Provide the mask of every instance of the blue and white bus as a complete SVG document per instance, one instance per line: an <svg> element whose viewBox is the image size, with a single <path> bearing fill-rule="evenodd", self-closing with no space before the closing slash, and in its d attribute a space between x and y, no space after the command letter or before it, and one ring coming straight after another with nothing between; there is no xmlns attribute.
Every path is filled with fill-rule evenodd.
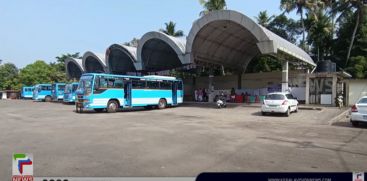
<svg viewBox="0 0 367 181"><path fill-rule="evenodd" d="M21 93L21 98L24 99L32 99L33 95L34 86L33 88L33 86L24 86L23 88L22 86Z"/></svg>
<svg viewBox="0 0 367 181"><path fill-rule="evenodd" d="M75 102L76 92L77 88L79 83L77 82L73 82L75 83L67 84L66 84L64 92L63 102L66 103L73 103Z"/></svg>
<svg viewBox="0 0 367 181"><path fill-rule="evenodd" d="M52 96L52 100L55 101L63 100L65 87L66 84L64 83L53 83L52 85L52 89L51 94Z"/></svg>
<svg viewBox="0 0 367 181"><path fill-rule="evenodd" d="M43 101L50 102L52 99L51 95L51 91L52 87L51 84L38 84L34 86L33 96L33 100L38 101Z"/></svg>
<svg viewBox="0 0 367 181"><path fill-rule="evenodd" d="M98 112L105 110L108 112L115 112L121 108L141 107L150 108L157 107L161 109L165 108L168 106L175 106L183 102L183 84L181 80L174 77L158 76L130 76L106 74L96 74L88 73L82 75L77 92L76 111L81 113L83 109L90 110L94 110Z"/></svg>

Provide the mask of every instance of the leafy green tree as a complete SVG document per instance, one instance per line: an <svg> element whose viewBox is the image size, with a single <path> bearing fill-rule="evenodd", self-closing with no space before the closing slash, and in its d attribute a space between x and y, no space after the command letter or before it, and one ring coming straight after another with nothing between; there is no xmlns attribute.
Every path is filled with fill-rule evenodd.
<svg viewBox="0 0 367 181"><path fill-rule="evenodd" d="M279 36L295 44L299 36L302 32L302 28L300 24L300 22L296 21L295 20L291 18L287 18L284 14L280 14L280 15L274 17L268 26L268 29Z"/></svg>
<svg viewBox="0 0 367 181"><path fill-rule="evenodd" d="M68 54L63 54L60 56L54 57L56 58L56 62L53 62L49 64L54 67L59 71L62 72L65 72L65 60L70 57L71 58L77 58L79 59L83 57L81 57L79 52L76 53L72 54L66 53Z"/></svg>
<svg viewBox="0 0 367 181"><path fill-rule="evenodd" d="M49 83L54 82L53 77L54 77L55 69L53 68L48 64L41 60L38 60L32 64L27 65L25 68L21 69L19 76L19 80L25 85L33 85L43 83Z"/></svg>
<svg viewBox="0 0 367 181"><path fill-rule="evenodd" d="M357 56L355 57L351 57L350 66L345 69L346 71L351 73L354 78L360 79L367 78L367 57L365 56Z"/></svg>
<svg viewBox="0 0 367 181"><path fill-rule="evenodd" d="M165 23L165 29L160 29L160 31L168 35L176 37L182 37L184 34L182 30L180 30L176 31L176 23L175 23L171 21L167 23Z"/></svg>
<svg viewBox="0 0 367 181"><path fill-rule="evenodd" d="M200 4L203 6L204 10L200 12L200 16L201 16L205 15L211 11L219 10L223 10L226 9L226 1L224 0L199 0Z"/></svg>
<svg viewBox="0 0 367 181"><path fill-rule="evenodd" d="M345 63L346 62L345 58L347 55L349 50L346 48L350 43L351 30L355 27L355 19L357 18L353 12L349 12L344 14L340 19L338 19L339 24L339 28L336 33L337 38L335 40L333 44L333 50L334 54L333 59L339 66L344 68L349 67L353 67L353 62L348 62L347 66ZM361 21L360 25L357 31L355 37L356 35L355 41L350 53L351 57L363 56L367 56L367 16L365 16Z"/></svg>
<svg viewBox="0 0 367 181"><path fill-rule="evenodd" d="M2 65L0 65L0 89L6 90L17 89L18 89L18 82L16 81L18 74L19 70L18 69L14 64L10 63L6 63Z"/></svg>

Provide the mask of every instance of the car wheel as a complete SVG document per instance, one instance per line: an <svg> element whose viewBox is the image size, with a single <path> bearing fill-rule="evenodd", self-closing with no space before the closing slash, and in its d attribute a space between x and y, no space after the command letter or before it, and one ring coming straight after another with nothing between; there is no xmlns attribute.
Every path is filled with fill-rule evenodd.
<svg viewBox="0 0 367 181"><path fill-rule="evenodd" d="M359 126L359 122L355 121L351 121L351 122L354 127L358 127Z"/></svg>
<svg viewBox="0 0 367 181"><path fill-rule="evenodd" d="M161 109L165 109L167 105L167 103L165 99L160 99L158 104L158 108Z"/></svg>
<svg viewBox="0 0 367 181"><path fill-rule="evenodd" d="M288 108L285 114L287 118L288 117L290 116L290 108Z"/></svg>
<svg viewBox="0 0 367 181"><path fill-rule="evenodd" d="M261 115L266 116L266 113L265 112L261 112Z"/></svg>
<svg viewBox="0 0 367 181"><path fill-rule="evenodd" d="M107 112L109 113L113 113L117 112L119 106L117 102L114 100L112 100L108 102L107 107Z"/></svg>

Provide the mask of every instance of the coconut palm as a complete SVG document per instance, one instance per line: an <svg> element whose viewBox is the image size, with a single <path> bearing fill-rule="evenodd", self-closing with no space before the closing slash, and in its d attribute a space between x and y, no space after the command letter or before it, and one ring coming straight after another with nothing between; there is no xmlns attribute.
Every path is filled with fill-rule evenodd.
<svg viewBox="0 0 367 181"><path fill-rule="evenodd" d="M323 9L318 9L316 12L308 13L306 15L305 25L309 31L308 36L308 41L313 47L317 55L317 61L319 61L323 59L324 55L330 52L331 47L332 33L332 24L331 20L327 14Z"/></svg>
<svg viewBox="0 0 367 181"><path fill-rule="evenodd" d="M165 29L160 29L160 31L168 35L176 37L180 37L184 35L183 31L181 30L176 31L175 29L176 25L176 23L175 23L171 21L167 23L165 23Z"/></svg>
<svg viewBox="0 0 367 181"><path fill-rule="evenodd" d="M217 10L221 10L226 9L226 1L224 0L199 0L200 4L204 7L205 11L204 9L201 13L200 11L200 16L202 16L206 14L211 11Z"/></svg>
<svg viewBox="0 0 367 181"><path fill-rule="evenodd" d="M315 6L311 1L305 0L281 0L280 7L281 10L284 10L284 12L289 13L295 10L296 10L296 13L300 15L301 19L302 29L303 29L302 38L302 48L304 48L305 36L305 32L304 17L304 13L311 9Z"/></svg>
<svg viewBox="0 0 367 181"><path fill-rule="evenodd" d="M262 25L262 26L267 28L274 17L274 15L273 15L269 17L266 10L264 11L260 11L260 12L257 17L254 18L256 19L258 24Z"/></svg>
<svg viewBox="0 0 367 181"><path fill-rule="evenodd" d="M364 9L365 7L363 0L339 0L337 3L335 10L334 8L335 11L340 13L339 17L336 19L340 20L344 18L346 16L348 16L348 13L352 12L355 17L355 21L354 28L352 33L351 40L349 45L347 54L346 59L345 66L349 65L348 64L355 39L357 31L359 27L361 22L360 22L364 15L366 13Z"/></svg>

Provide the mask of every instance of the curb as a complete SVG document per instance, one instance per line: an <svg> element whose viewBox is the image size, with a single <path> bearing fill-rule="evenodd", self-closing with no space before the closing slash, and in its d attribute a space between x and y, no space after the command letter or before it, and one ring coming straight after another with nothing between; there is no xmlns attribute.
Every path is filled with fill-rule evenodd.
<svg viewBox="0 0 367 181"><path fill-rule="evenodd" d="M348 109L344 111L343 112L336 116L332 119L329 121L329 125L331 125L335 123L340 121L341 119L346 118L347 118L347 117L349 114L349 109Z"/></svg>

